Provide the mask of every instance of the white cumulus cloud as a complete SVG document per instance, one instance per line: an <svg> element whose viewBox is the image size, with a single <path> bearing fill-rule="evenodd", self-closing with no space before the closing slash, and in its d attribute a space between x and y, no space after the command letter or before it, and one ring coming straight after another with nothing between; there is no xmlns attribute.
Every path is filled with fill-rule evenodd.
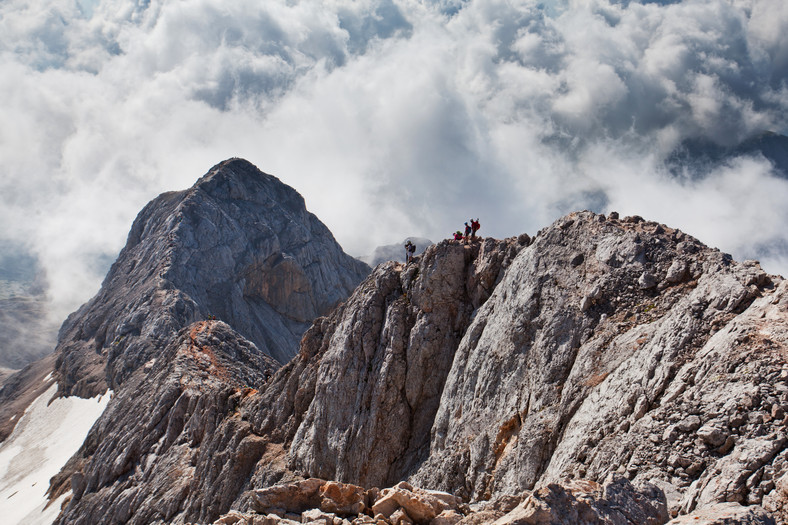
<svg viewBox="0 0 788 525"><path fill-rule="evenodd" d="M729 148L762 131L787 132L788 4L766 0L696 0L649 2L602 0L401 0L251 1L9 0L0 4L0 213L1 237L24 245L46 268L54 315L63 316L95 293L108 264L121 248L134 216L147 201L164 191L187 188L216 162L239 155L296 188L349 252L359 255L411 235L443 239L472 216L481 218L483 235L503 236L533 232L565 213L580 208L638 214L673 225L739 258L762 257L768 271L788 272L788 216L783 210L788 183L763 157L732 157L702 170L670 171L665 163L679 146L690 143Z"/></svg>

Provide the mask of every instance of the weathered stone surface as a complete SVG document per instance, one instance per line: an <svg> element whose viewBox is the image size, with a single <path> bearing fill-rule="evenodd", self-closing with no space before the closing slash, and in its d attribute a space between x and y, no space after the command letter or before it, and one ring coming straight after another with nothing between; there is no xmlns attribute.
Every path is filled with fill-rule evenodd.
<svg viewBox="0 0 788 525"><path fill-rule="evenodd" d="M449 240L432 246L408 266L392 263L381 265L359 287L340 312L332 316L330 331L319 334L309 331L307 348L321 347L320 365L316 372L313 396L298 428L291 450L291 468L308 472L314 476L366 485L389 486L412 470L429 452L429 435L442 390L454 353L475 311L489 296L506 266L521 248L514 240L500 241L487 239L467 246Z"/></svg>
<svg viewBox="0 0 788 525"><path fill-rule="evenodd" d="M152 443L127 440L104 458L110 474L104 485L91 485L89 472L79 506L98 488L104 492L83 515L94 517L110 509L119 520L150 518L154 501L167 501L162 514L177 522L213 519L230 509L252 511L254 490L310 476L363 486L400 484L383 492L365 491L364 506L376 508L380 523L402 510L397 519L434 520L444 509L414 486L445 491L475 504L486 499L492 506L453 509L465 515L459 523L490 523L520 509L510 520L586 518L602 523L662 523L670 513L687 513L725 501L777 506L781 500L779 482L788 471L788 442L784 416L788 401L788 282L765 274L756 263L738 263L678 231L641 220L606 220L584 211L564 218L542 231L530 242L486 240L466 246L449 241L432 246L408 266L392 263L379 266L342 306L315 322L303 336L299 355L230 406L217 395L219 410L211 435L220 436L195 457L190 440L173 441L181 448L157 460L125 450L157 450ZM178 485L149 489L142 480L180 469L214 491L211 502L197 503L199 490ZM206 456L221 451L229 458L244 440L250 447L239 476L221 476ZM665 277L678 258L686 263L684 277L672 283ZM158 374L159 360L130 376ZM637 281L648 272L658 285L643 288Z"/></svg>
<svg viewBox="0 0 788 525"><path fill-rule="evenodd" d="M734 502L730 502L711 505L687 515L678 517L667 523L670 525L687 525L691 524L698 525L773 525L775 522L764 509L758 506L748 506L746 507Z"/></svg>
<svg viewBox="0 0 788 525"><path fill-rule="evenodd" d="M774 516L778 523L788 523L788 472L774 481L775 488L763 498L763 507Z"/></svg>
<svg viewBox="0 0 788 525"><path fill-rule="evenodd" d="M334 525L340 525L343 521L337 518L337 516L319 509L311 509L303 512L301 515L301 522L305 524Z"/></svg>
<svg viewBox="0 0 788 525"><path fill-rule="evenodd" d="M637 491L625 478L618 478L602 486L592 482L576 482L572 485L565 486L550 484L534 492L512 511L496 520L493 525L526 525L547 524L556 525L572 523L603 524L661 525L668 520L667 510L662 493L647 487L644 491Z"/></svg>
<svg viewBox="0 0 788 525"><path fill-rule="evenodd" d="M63 393L91 396L104 391L108 383L114 390L137 369L160 354L161 349L181 328L198 320L221 318L265 353L284 364L297 353L299 340L311 321L348 296L370 269L363 263L343 253L327 228L305 208L303 198L294 190L242 159L230 159L215 166L189 190L162 194L143 209L132 226L127 242L108 274L99 293L68 318L62 327L57 350L58 385Z"/></svg>
<svg viewBox="0 0 788 525"><path fill-rule="evenodd" d="M324 486L326 480L311 478L306 480L272 486L267 488L256 490L253 496L253 507L256 512L267 513L274 509L279 509L289 512L301 513L306 510L320 507L321 501L320 489Z"/></svg>
<svg viewBox="0 0 788 525"><path fill-rule="evenodd" d="M249 423L242 420L236 409L242 398L254 394L251 384L260 387L275 371L276 363L220 321L206 321L184 328L148 371L140 370L130 377L126 392L115 397L94 426L81 449L69 464L63 478L74 480L79 487L56 523L87 524L111 521L132 524L148 524L156 521L181 522L185 516L208 523L228 510L257 463L269 449L267 440L253 433Z"/></svg>
<svg viewBox="0 0 788 525"><path fill-rule="evenodd" d="M365 490L361 487L354 485L329 481L319 488L320 500L320 507L323 511L341 515L361 514L365 508Z"/></svg>
<svg viewBox="0 0 788 525"><path fill-rule="evenodd" d="M713 447L719 447L723 445L730 435L726 424L723 420L717 419L708 422L697 430L697 434L704 442Z"/></svg>
<svg viewBox="0 0 788 525"><path fill-rule="evenodd" d="M428 523L434 518L443 510L437 499L426 495L399 488L393 488L391 489L384 489L380 498L372 507L373 515L381 514L386 517L391 517L398 509L403 509L407 515L413 522L420 523Z"/></svg>
<svg viewBox="0 0 788 525"><path fill-rule="evenodd" d="M772 385L786 365L786 282L766 275L755 263L739 264L677 231L645 222L598 221L593 214L577 213L544 230L514 259L489 300L480 308L457 349L431 433L430 455L410 480L418 485L443 489L473 500L502 492L514 494L538 485L580 476L599 481L618 470L637 481L663 480L683 495L693 481L711 471L745 440L783 430L785 423L769 418L778 389ZM677 258L686 261L686 280L667 287L642 288L637 281L646 272L662 280ZM753 478L751 491L745 485L753 470L741 482L743 502L769 488L767 481ZM733 435L717 421L745 410L750 414ZM709 503L728 487L704 484L699 489ZM569 262L581 251L585 261L574 269ZM682 461L671 467L667 459L679 450ZM778 453L783 442L766 437ZM766 456L754 469L772 461ZM736 456L736 468L742 467L743 459Z"/></svg>
<svg viewBox="0 0 788 525"><path fill-rule="evenodd" d="M687 274L687 262L682 259L675 259L668 269L665 276L665 281L670 284L676 284L682 282L686 278Z"/></svg>
<svg viewBox="0 0 788 525"><path fill-rule="evenodd" d="M443 511L432 520L431 519L430 525L455 525L461 521L464 517L463 515L455 510L448 509Z"/></svg>

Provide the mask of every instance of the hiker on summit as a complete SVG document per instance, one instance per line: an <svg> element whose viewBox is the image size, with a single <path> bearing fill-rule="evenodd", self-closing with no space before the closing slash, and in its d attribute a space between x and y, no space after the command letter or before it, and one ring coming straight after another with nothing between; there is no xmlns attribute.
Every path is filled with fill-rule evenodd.
<svg viewBox="0 0 788 525"><path fill-rule="evenodd" d="M464 222L465 226L464 240L465 244L467 244L469 240L472 229L468 222Z"/></svg>
<svg viewBox="0 0 788 525"><path fill-rule="evenodd" d="M463 236L460 230L457 230L454 234L453 236L455 241L461 241L463 240Z"/></svg>
<svg viewBox="0 0 788 525"><path fill-rule="evenodd" d="M408 240L405 245L406 255L406 264L410 263L412 260L415 252L416 246L409 240Z"/></svg>
<svg viewBox="0 0 788 525"><path fill-rule="evenodd" d="M472 230L471 235L471 241L475 240L476 236L476 232L480 229L480 225L478 217L476 220L472 219L471 220L471 226Z"/></svg>

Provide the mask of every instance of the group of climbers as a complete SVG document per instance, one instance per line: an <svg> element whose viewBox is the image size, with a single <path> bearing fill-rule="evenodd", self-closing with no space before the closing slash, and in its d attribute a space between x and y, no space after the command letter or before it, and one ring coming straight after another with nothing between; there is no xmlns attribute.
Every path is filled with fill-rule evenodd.
<svg viewBox="0 0 788 525"><path fill-rule="evenodd" d="M469 221L464 223L465 229L464 234L458 229L453 235L454 240L458 241L462 241L466 244L469 242L473 242L476 238L476 233L480 228L480 223L478 218L474 220L472 217Z"/></svg>
<svg viewBox="0 0 788 525"><path fill-rule="evenodd" d="M467 245L469 241L471 242L475 241L477 232L480 228L479 218L474 219L472 217L469 221L464 223L465 227L465 231L464 234L459 230L453 234L454 241L462 241ZM416 247L409 238L404 245L405 251L405 256L406 264L409 264L413 259L415 255Z"/></svg>

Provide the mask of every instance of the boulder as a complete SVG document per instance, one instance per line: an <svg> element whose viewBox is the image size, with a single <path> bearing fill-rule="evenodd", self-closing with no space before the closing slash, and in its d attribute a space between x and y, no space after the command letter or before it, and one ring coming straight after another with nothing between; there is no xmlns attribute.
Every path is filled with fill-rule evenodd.
<svg viewBox="0 0 788 525"><path fill-rule="evenodd" d="M342 515L355 515L360 514L364 511L365 507L364 501L365 497L365 490L361 487L354 485L330 481L322 485L319 490L320 498L320 509L326 512Z"/></svg>
<svg viewBox="0 0 788 525"><path fill-rule="evenodd" d="M267 513L274 509L282 509L288 512L300 513L312 509L321 508L321 498L320 489L326 484L325 480L314 478L310 478L305 480L281 484L261 489L255 490L253 494L252 503L254 510L260 513Z"/></svg>

